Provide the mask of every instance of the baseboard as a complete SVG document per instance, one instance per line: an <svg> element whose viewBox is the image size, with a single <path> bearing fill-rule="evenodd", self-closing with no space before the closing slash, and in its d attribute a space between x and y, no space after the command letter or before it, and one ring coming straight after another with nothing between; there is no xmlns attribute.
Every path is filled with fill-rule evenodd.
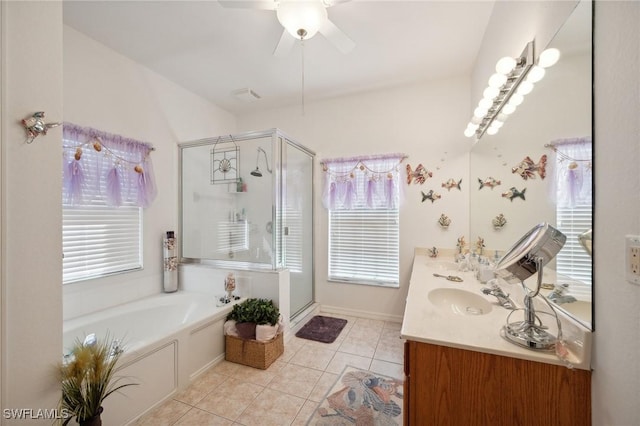
<svg viewBox="0 0 640 426"><path fill-rule="evenodd" d="M403 319L403 316L397 315L382 314L378 312L366 311L326 305L320 305L320 312L342 315L352 316L362 318L386 321L398 323L402 323Z"/></svg>

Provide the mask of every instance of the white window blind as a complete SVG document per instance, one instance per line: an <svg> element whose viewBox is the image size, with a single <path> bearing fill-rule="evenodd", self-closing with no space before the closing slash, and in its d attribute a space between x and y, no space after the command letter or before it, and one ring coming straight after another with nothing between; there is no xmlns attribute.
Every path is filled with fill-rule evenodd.
<svg viewBox="0 0 640 426"><path fill-rule="evenodd" d="M321 163L323 167L325 181L323 195L323 203L328 210L329 220L328 245L328 279L334 281L394 287L399 287L399 212L401 184L400 173L400 164L406 156L402 154L385 154L325 160Z"/></svg>
<svg viewBox="0 0 640 426"><path fill-rule="evenodd" d="M330 210L329 215L329 280L343 281L370 284L395 286L399 285L399 214L398 209L379 209L371 210L362 208L347 210Z"/></svg>
<svg viewBox="0 0 640 426"><path fill-rule="evenodd" d="M63 282L65 283L102 276L110 274L142 268L142 230L142 209L132 202L126 203L118 208L107 206L105 199L96 198L90 204L83 206L63 205Z"/></svg>
<svg viewBox="0 0 640 426"><path fill-rule="evenodd" d="M68 131L74 126L65 124L63 176L68 173L74 162L81 174L77 188L70 184L63 184L62 203L63 277L64 284L143 268L142 253L142 209L139 205L137 180L141 175L131 171L137 163L128 161L128 153L114 144L108 149L104 146L97 150L94 145L97 139L90 137L83 139L86 135L80 131ZM113 194L113 182L106 177L115 166L122 177L120 181L121 204L116 207L108 200L109 189Z"/></svg>
<svg viewBox="0 0 640 426"><path fill-rule="evenodd" d="M559 273L569 276L574 279L582 281L587 284L591 285L592 281L592 261L591 257L579 243L578 236L582 233L592 228L592 206L590 203L574 206L576 207L556 207L558 229L567 237L565 245L556 258L556 268Z"/></svg>

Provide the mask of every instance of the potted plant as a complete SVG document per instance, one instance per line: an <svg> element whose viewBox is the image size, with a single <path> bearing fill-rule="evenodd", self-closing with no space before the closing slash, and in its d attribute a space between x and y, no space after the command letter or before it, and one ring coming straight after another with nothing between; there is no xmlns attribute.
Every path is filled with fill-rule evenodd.
<svg viewBox="0 0 640 426"><path fill-rule="evenodd" d="M127 386L133 385L136 383L127 383L119 384L123 377L114 377L118 369L116 365L123 351L119 347L117 339L110 339L108 335L101 341L94 341L86 344L78 340L74 345L69 356L59 365L59 369L62 388L62 396L59 406L61 412L68 414L62 424L67 425L74 416L80 425L91 426L98 426L102 424L100 416L103 410L102 403L111 394Z"/></svg>
<svg viewBox="0 0 640 426"><path fill-rule="evenodd" d="M277 331L277 327L280 316L279 310L270 299L265 299L251 298L233 306L232 310L227 317L227 321L235 321L235 326L239 336L245 339L257 339L256 332L261 336L258 340L269 340L274 337ZM270 331L265 334L264 329L268 327ZM275 332L272 332L273 328Z"/></svg>

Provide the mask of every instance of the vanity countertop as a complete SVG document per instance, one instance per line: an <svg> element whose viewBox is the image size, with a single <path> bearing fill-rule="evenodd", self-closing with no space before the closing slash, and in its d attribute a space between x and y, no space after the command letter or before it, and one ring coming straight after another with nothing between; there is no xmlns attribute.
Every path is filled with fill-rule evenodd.
<svg viewBox="0 0 640 426"><path fill-rule="evenodd" d="M481 290L484 285L477 280L474 272L464 272L453 270L450 266L455 266L453 258L431 258L420 250L416 250L401 332L402 338L409 340L505 356L565 366L565 362L557 357L554 352L533 350L511 343L501 336L501 330L507 321L507 317L511 311L499 305L495 296L482 294ZM568 360L575 368L590 370L590 358L592 335L590 331L569 317L559 312L563 335L569 349ZM431 302L429 295L433 289L453 289L464 290L486 300L490 305L490 310L477 315L476 308L471 308L471 314L454 313L450 306ZM511 298L520 308L523 300L514 290L520 291L519 287L505 284L502 289L507 293L511 293ZM541 315L544 324L549 326L549 332L557 336L556 320L551 316ZM444 278L433 276L437 274L459 276L464 282L449 281ZM523 310L512 313L509 322L523 320ZM481 300L483 306L489 306ZM448 292L439 290L440 294ZM549 311L549 308L539 310Z"/></svg>

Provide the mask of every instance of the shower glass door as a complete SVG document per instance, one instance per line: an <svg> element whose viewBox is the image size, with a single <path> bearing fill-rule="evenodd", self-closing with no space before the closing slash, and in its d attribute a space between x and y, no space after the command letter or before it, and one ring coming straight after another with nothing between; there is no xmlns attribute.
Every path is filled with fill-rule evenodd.
<svg viewBox="0 0 640 426"><path fill-rule="evenodd" d="M290 304L291 316L294 317L313 303L313 214L312 210L313 196L312 184L313 172L313 154L286 139L282 149L283 164L283 188L282 211L283 233L282 237L283 259L284 266L290 270Z"/></svg>

